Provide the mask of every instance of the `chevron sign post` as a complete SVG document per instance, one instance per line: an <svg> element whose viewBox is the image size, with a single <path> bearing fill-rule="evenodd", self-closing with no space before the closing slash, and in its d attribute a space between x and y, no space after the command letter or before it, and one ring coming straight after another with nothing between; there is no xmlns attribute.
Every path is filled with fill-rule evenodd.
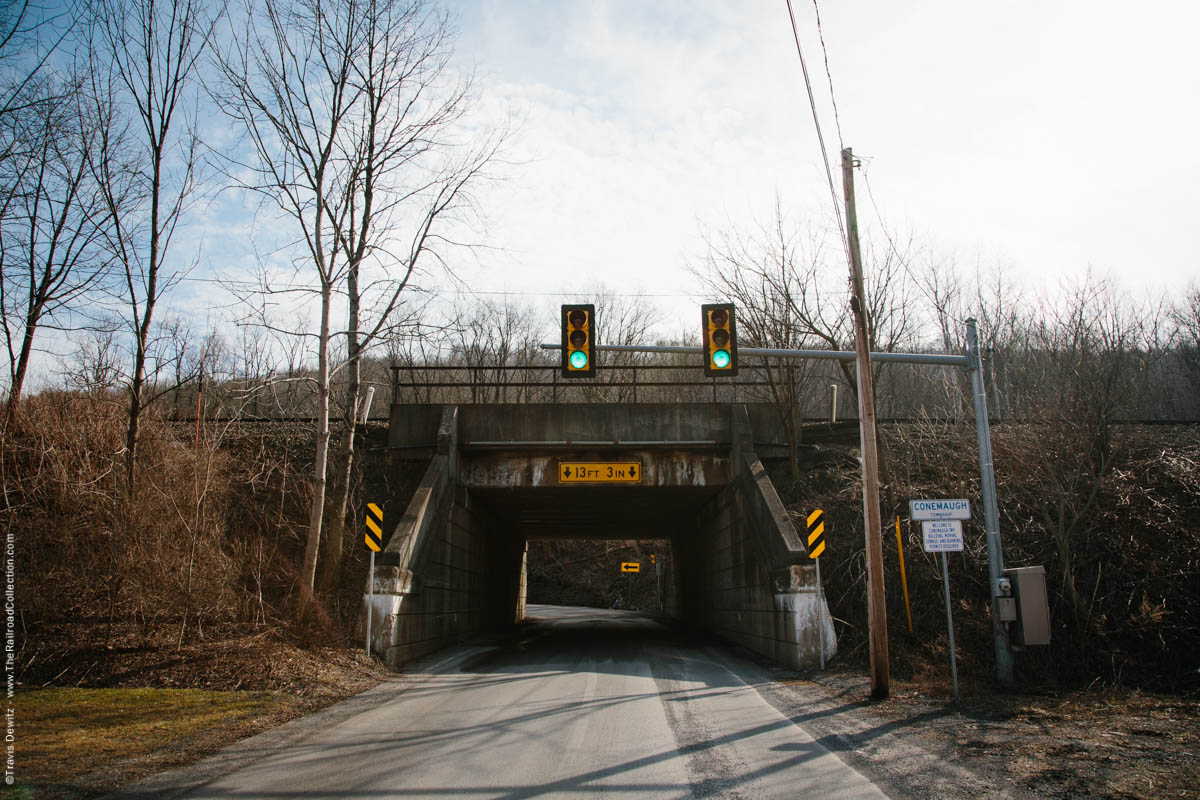
<svg viewBox="0 0 1200 800"><path fill-rule="evenodd" d="M368 602L366 628L366 652L369 656L371 652L371 630L372 624L375 553L381 551L383 544L383 513L381 508L373 503L367 503L368 510L365 520L367 530L364 535L364 541L370 552L368 591Z"/></svg>
<svg viewBox="0 0 1200 800"><path fill-rule="evenodd" d="M820 558L826 547L824 533L823 509L816 509L807 516L807 544L809 556L815 562L818 593L818 629L820 668L824 670L824 624L820 614L820 610L823 597L823 588L821 580Z"/></svg>

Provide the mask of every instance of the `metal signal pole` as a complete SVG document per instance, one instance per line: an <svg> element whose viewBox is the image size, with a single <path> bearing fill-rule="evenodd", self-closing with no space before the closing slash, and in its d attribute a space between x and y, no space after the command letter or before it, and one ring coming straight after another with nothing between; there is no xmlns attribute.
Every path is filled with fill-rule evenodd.
<svg viewBox="0 0 1200 800"><path fill-rule="evenodd" d="M847 231L850 260L850 273L853 295L851 301L855 325L856 370L863 482L863 500L867 564L869 651L871 682L871 696L877 700L889 697L890 687L882 547L882 528L878 476L878 451L876 437L876 419L867 314L855 207L853 173L854 163L851 147L842 151L843 186L847 216Z"/></svg>

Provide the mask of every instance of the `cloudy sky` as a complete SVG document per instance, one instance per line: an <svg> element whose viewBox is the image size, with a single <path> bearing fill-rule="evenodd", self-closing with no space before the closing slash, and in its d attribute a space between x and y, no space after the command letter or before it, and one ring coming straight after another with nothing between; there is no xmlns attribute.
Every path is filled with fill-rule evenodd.
<svg viewBox="0 0 1200 800"><path fill-rule="evenodd" d="M1176 293L1200 275L1200 62L1193 39L1200 28L1200 2L1073 0L984 4L959 0L824 0L820 11L839 117L835 120L812 0L792 0L840 198L839 147L851 146L864 163L858 174L859 215L864 237L883 245L882 224L918 264L931 256L968 272L1001 269L1024 289L1051 292L1089 270L1112 277L1134 297ZM521 122L507 155L506 177L480 193L488 228L470 237L490 247L454 264L463 286L483 297L533 306L553 337L553 308L602 282L615 292L646 295L665 312L659 331L669 336L692 330L701 296L689 270L703 254L703 231L747 230L772 216L776 200L796 225L833 230L834 213L785 0L444 0L459 30L454 64L477 75L478 102L472 124L483 131L512 116ZM282 227L232 193L224 192L192 218L171 252L191 274L170 296L162 316L183 315L195 328L220 327L234 340L239 334L223 321L245 312L213 278L251 277ZM236 148L236 133L217 116L206 140L217 149ZM834 239L827 259L833 280L841 281L846 269ZM69 354L75 345L51 335L42 346Z"/></svg>
<svg viewBox="0 0 1200 800"><path fill-rule="evenodd" d="M860 217L867 229L878 229L881 215L892 234L973 270L977 263L1004 268L1029 286L1052 287L1091 268L1117 278L1131 292L1175 290L1200 274L1200 149L1200 63L1193 40L1200 23L1200 4L1156 2L965 3L960 0L827 0L819 8L844 144L865 159L871 195L859 184ZM701 230L742 226L770 216L777 193L787 214L804 223L830 224L833 209L784 0L530 1L450 0L460 32L456 58L479 74L481 120L512 113L523 120L508 179L487 192L488 242L498 248L466 271L478 291L529 293L564 291L599 279L629 292L682 297L696 287L684 267L702 251ZM812 2L793 0L835 175L839 141Z"/></svg>

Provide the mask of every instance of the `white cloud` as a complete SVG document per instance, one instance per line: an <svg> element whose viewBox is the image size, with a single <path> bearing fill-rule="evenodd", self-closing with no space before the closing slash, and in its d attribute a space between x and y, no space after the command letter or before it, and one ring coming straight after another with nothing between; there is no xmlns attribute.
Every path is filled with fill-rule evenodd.
<svg viewBox="0 0 1200 800"><path fill-rule="evenodd" d="M934 0L921 3L822 4L824 28L846 142L870 160L872 189L889 226L925 237L939 251L958 253L972 270L977 259L1003 262L1031 279L1056 281L1095 265L1134 286L1146 281L1172 289L1200 272L1200 238L1194 224L1200 160L1191 143L1200 138L1200 113L1188 98L1200 95L1200 80L1190 41L1200 9L1178 4L1067 3L998 7ZM563 264L653 292L691 286L681 265L698 246L697 221L740 224L769 214L777 190L797 217L829 218L832 209L785 8L775 3L673 2L512 3L458 2L464 56L482 67L484 93L526 111L519 151L533 161L489 195L495 241L509 252L481 285L535 288L561 277ZM795 4L830 155L837 162L837 137L811 5ZM859 206L864 228L876 226L873 210Z"/></svg>
<svg viewBox="0 0 1200 800"><path fill-rule="evenodd" d="M1074 2L990 5L950 0L823 2L822 18L846 144L868 160L873 196L891 228L965 264L1000 263L1017 276L1052 287L1092 265L1119 277L1128 288L1175 288L1200 275L1199 201L1200 79L1192 40L1200 22L1200 4ZM514 114L523 121L502 180L478 192L489 226L466 237L496 249L456 254L455 268L473 290L574 293L601 280L613 288L679 296L656 299L674 315L663 328L690 327L695 314L686 262L701 249L700 226L746 225L770 215L777 192L794 220L827 223L833 211L784 4L717 0L610 0L603 2L452 0L461 30L456 62L478 70L480 101L471 131L480 132ZM196 277L252 275L257 271L254 249L270 254L276 273L290 269L279 247L290 231L235 194L225 194L191 218L172 251L183 263L202 253ZM838 140L811 3L794 3L827 143L837 179ZM194 280L170 298L171 310L202 324L230 300L215 284ZM229 123L214 117L210 139L221 150L236 146ZM869 234L877 225L864 182L859 185L861 226Z"/></svg>

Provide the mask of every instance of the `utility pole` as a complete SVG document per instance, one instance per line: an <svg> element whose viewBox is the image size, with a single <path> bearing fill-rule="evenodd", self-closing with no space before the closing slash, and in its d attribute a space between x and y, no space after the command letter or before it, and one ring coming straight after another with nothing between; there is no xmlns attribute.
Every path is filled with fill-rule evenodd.
<svg viewBox="0 0 1200 800"><path fill-rule="evenodd" d="M871 680L871 696L877 700L889 697L890 684L882 551L882 528L878 476L878 454L876 436L876 419L867 314L855 209L853 167L854 163L851 147L842 150L843 185L847 217L847 230L852 290L851 305L854 317L857 387L863 481L863 500L867 565L869 652Z"/></svg>

